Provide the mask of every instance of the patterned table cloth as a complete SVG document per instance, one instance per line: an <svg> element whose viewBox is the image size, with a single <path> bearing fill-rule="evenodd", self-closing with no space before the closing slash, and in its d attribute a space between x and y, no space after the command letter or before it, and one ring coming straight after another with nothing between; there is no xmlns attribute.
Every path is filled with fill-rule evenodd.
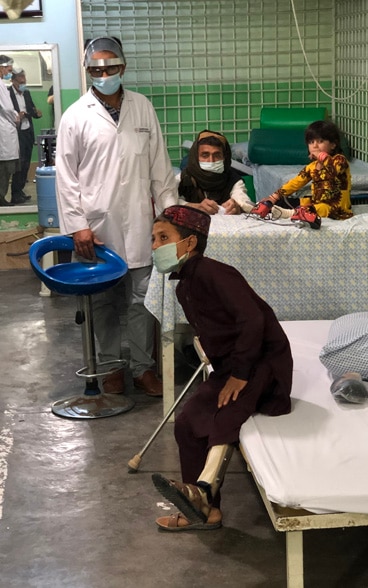
<svg viewBox="0 0 368 588"><path fill-rule="evenodd" d="M287 220L274 222L257 220L244 215L234 216L214 215L212 219L206 255L237 268L257 293L267 301L274 310L279 320L285 321L304 320L330 320L349 313L368 310L368 213L362 213L344 221L322 219L321 229L297 228ZM144 304L160 322L162 334L174 331L176 324L187 322L175 295L176 281L168 281L168 276L161 275L154 268Z"/></svg>

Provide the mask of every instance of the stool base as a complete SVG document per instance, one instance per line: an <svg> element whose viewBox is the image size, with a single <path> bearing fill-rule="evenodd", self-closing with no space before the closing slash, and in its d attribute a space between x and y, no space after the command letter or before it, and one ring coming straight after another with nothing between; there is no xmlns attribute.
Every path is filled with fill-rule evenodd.
<svg viewBox="0 0 368 588"><path fill-rule="evenodd" d="M92 419L108 417L120 414L129 411L134 407L135 403L131 398L123 395L115 395L98 394L94 395L85 395L58 401L54 403L51 407L52 412L57 415L68 418L83 419Z"/></svg>

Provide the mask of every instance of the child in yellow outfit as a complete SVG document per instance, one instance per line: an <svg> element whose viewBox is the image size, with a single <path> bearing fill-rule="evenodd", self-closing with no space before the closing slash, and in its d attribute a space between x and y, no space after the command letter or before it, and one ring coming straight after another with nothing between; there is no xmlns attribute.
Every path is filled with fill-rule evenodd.
<svg viewBox="0 0 368 588"><path fill-rule="evenodd" d="M330 121L316 121L308 126L305 132L305 140L308 147L311 163L307 164L297 175L260 203L260 216L264 216L261 212L263 202L269 202L268 206L272 205L285 196L289 196L311 182L311 196L307 198L301 198L300 203L301 207L308 207L313 206L316 213L319 217L327 217L338 220L343 220L353 216L350 199L351 183L351 177L349 163L342 151L340 143L340 135L338 127ZM275 207L281 218L288 218L298 216L298 209L283 209ZM273 218L277 216L273 210Z"/></svg>

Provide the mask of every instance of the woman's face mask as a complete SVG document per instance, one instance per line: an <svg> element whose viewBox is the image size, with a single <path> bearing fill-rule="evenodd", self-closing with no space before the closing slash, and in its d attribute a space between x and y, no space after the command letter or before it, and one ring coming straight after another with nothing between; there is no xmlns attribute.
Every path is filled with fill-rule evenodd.
<svg viewBox="0 0 368 588"><path fill-rule="evenodd" d="M211 172L215 173L219 173L219 174L224 172L224 163L223 159L218 161L211 162L203 161L199 161L199 164L202 170Z"/></svg>
<svg viewBox="0 0 368 588"><path fill-rule="evenodd" d="M121 77L119 73L113 75L105 77L92 78L92 85L100 92L105 95L110 95L115 94L118 90L121 84Z"/></svg>
<svg viewBox="0 0 368 588"><path fill-rule="evenodd" d="M10 72L7 72L5 75L4 73L3 80L10 80L12 76L12 73Z"/></svg>
<svg viewBox="0 0 368 588"><path fill-rule="evenodd" d="M183 264L189 257L189 252L186 253L179 258L177 256L177 244L182 242L187 239L182 239L181 241L167 244L157 248L152 253L153 262L156 268L159 273L169 273L174 271L178 271Z"/></svg>

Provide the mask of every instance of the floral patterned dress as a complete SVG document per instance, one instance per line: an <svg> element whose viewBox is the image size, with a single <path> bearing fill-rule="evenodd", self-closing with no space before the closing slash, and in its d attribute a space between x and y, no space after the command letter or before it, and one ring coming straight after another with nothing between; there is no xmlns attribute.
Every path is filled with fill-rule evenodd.
<svg viewBox="0 0 368 588"><path fill-rule="evenodd" d="M287 182L279 189L275 192L281 198L292 194L311 182L311 194L310 198L302 198L300 202L301 205L313 204L318 214L323 217L329 217L333 219L342 220L349 218L353 215L351 208L350 194L351 188L351 177L349 164L347 158L342 154L337 154L333 156L328 156L321 164L315 160L307 165L293 178Z"/></svg>

